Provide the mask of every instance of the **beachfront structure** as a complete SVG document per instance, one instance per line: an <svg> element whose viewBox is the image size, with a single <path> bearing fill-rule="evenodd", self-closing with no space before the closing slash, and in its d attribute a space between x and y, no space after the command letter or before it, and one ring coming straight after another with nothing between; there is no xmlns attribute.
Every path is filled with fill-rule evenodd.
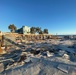
<svg viewBox="0 0 76 75"><path fill-rule="evenodd" d="M22 26L22 28L16 30L17 33L24 34L29 34L30 32L30 27L26 26Z"/></svg>

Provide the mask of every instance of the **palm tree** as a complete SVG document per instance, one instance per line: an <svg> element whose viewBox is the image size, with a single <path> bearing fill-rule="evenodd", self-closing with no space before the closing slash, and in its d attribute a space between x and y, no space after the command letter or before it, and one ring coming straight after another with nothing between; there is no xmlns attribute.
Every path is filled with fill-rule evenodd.
<svg viewBox="0 0 76 75"><path fill-rule="evenodd" d="M9 28L11 32L15 32L16 28L17 29L15 25L14 24L10 24L8 27L8 30Z"/></svg>

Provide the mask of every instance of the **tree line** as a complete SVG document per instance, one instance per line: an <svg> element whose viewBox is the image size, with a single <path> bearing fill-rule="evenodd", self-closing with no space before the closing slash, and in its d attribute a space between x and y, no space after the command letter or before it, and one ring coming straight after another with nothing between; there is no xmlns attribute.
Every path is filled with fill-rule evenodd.
<svg viewBox="0 0 76 75"><path fill-rule="evenodd" d="M48 29L46 29L42 30L41 27L31 27L30 29L30 33L33 34L37 34L35 33L42 34L48 34ZM8 30L9 28L11 32L15 32L17 29L17 28L14 24L10 24L8 27Z"/></svg>

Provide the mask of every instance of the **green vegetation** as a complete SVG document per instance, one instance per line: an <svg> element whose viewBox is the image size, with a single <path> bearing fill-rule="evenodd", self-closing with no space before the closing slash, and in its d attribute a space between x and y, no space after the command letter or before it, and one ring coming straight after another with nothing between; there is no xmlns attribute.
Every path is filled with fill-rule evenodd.
<svg viewBox="0 0 76 75"><path fill-rule="evenodd" d="M33 34L37 33L36 32L36 28L35 27L31 27L30 29L30 33Z"/></svg>
<svg viewBox="0 0 76 75"><path fill-rule="evenodd" d="M8 30L9 28L11 32L15 32L16 28L17 29L15 25L14 24L10 24L8 27Z"/></svg>
<svg viewBox="0 0 76 75"><path fill-rule="evenodd" d="M40 34L48 34L48 29L44 29L43 32L40 27L31 27L30 29L30 33L33 34L37 33Z"/></svg>
<svg viewBox="0 0 76 75"><path fill-rule="evenodd" d="M44 34L48 34L48 29L44 29L43 33L44 31Z"/></svg>
<svg viewBox="0 0 76 75"><path fill-rule="evenodd" d="M46 29L42 30L41 27L31 27L30 29L30 33L33 34L37 34L35 33L40 34L48 34L48 29ZM16 27L14 24L10 24L8 27L8 30L9 28L11 32L15 32L17 28ZM23 31L21 27L17 32L24 33L21 31Z"/></svg>

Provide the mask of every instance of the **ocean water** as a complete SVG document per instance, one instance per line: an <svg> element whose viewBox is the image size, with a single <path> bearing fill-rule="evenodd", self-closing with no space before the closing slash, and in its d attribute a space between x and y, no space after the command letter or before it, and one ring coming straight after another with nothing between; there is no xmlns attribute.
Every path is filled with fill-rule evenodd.
<svg viewBox="0 0 76 75"><path fill-rule="evenodd" d="M76 35L54 35L60 37L60 38L64 38L64 36L69 36L71 38L76 38Z"/></svg>

